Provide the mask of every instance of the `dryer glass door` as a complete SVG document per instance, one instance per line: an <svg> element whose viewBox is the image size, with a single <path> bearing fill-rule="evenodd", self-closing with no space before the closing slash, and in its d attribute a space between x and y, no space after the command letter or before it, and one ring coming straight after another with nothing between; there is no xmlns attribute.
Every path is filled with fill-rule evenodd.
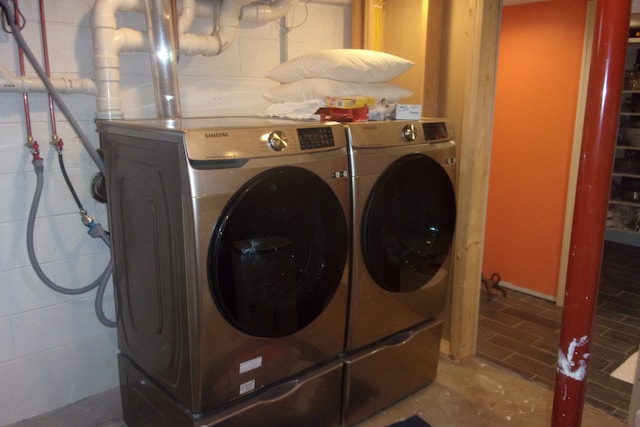
<svg viewBox="0 0 640 427"><path fill-rule="evenodd" d="M448 174L440 164L428 156L420 154L411 154L398 159L387 168L376 182L369 196L363 214L361 234L361 243L364 260L368 270L374 280L383 288L392 292L411 292L427 284L438 271L446 259L451 248L456 218L456 206L454 189Z"/></svg>
<svg viewBox="0 0 640 427"><path fill-rule="evenodd" d="M310 171L296 167L281 167L266 171L245 184L231 199L223 211L215 228L209 250L208 269L211 292L219 309L231 324L247 334L262 337L280 337L294 333L311 323L325 308L335 293L341 281L346 262L348 247L347 223L343 209L336 195L326 182Z"/></svg>

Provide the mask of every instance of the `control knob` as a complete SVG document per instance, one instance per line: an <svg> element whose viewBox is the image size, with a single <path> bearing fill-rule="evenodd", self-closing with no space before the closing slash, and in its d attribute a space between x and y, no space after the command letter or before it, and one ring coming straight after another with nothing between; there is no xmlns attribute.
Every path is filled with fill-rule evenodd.
<svg viewBox="0 0 640 427"><path fill-rule="evenodd" d="M415 141L416 137L416 133L415 126L414 124L408 124L403 127L402 131L402 135L404 139L410 142Z"/></svg>
<svg viewBox="0 0 640 427"><path fill-rule="evenodd" d="M285 133L281 131L273 131L268 135L267 143L268 147L275 151L281 151L287 147L287 137Z"/></svg>

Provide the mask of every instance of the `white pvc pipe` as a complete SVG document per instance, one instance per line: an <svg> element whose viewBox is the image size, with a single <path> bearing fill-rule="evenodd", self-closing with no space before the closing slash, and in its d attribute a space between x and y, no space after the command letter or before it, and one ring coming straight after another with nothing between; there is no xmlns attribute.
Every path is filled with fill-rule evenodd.
<svg viewBox="0 0 640 427"><path fill-rule="evenodd" d="M64 94L79 93L91 95L95 94L97 107L96 118L112 120L123 118L120 90L120 65L119 54L126 52L149 52L149 39L146 33L130 28L117 28L116 15L118 11L128 12L133 11L144 12L145 8L144 0L95 0L92 12L92 21L94 45L93 63L95 76L95 82L89 79L51 78L51 82L58 92ZM278 19L283 16L298 3L298 0L277 0L269 4L251 0L223 0L219 21L219 29L214 35L203 35L188 33L196 16L214 16L212 1L198 3L194 0L182 0L178 26L180 49L180 54L191 55L215 56L225 51L237 36L240 20L260 23ZM46 87L38 78L26 76L16 76L0 65L0 92L47 92Z"/></svg>
<svg viewBox="0 0 640 427"><path fill-rule="evenodd" d="M96 84L98 90L96 119L122 119L120 91L120 66L118 54L126 44L128 31L117 32L116 11L121 10L134 10L142 6L138 0L97 0L94 4L92 15L92 22L94 41L94 52L93 61Z"/></svg>
<svg viewBox="0 0 640 427"><path fill-rule="evenodd" d="M47 92L47 88L39 77L35 76L18 76L10 72L7 68L0 64L0 92L20 92L25 93L40 92L38 93ZM97 89L95 83L91 79L81 78L75 79L62 77L60 78L50 78L52 85L59 93L66 94L84 94L93 95L97 93Z"/></svg>
<svg viewBox="0 0 640 427"><path fill-rule="evenodd" d="M122 52L149 52L149 41L145 33L129 28L117 28L116 11L145 11L143 0L95 0L92 16L94 36L94 66L97 90L97 108L96 119L123 119L123 114L121 110L119 59L118 55ZM194 0L183 0L178 24L180 55L194 55L215 56L225 51L236 37L241 17L252 22L265 22L278 19L286 14L288 10L297 4L298 0L277 0L269 5L253 0L223 0L220 16L219 31L212 35L202 35L187 33L196 16L212 14L213 9L201 6Z"/></svg>
<svg viewBox="0 0 640 427"><path fill-rule="evenodd" d="M195 0L183 0L179 18L178 22L178 26L177 30L179 34L183 34L187 32L191 27L195 18L196 14L196 4Z"/></svg>
<svg viewBox="0 0 640 427"><path fill-rule="evenodd" d="M223 2L220 14L220 29L216 34L210 35L201 35L188 33L180 35L180 50L182 54L191 55L216 56L226 50L235 38L239 27L241 9L246 4L250 4L253 0L240 0L230 1L228 0Z"/></svg>
<svg viewBox="0 0 640 427"><path fill-rule="evenodd" d="M271 4L255 3L243 7L240 19L243 21L249 22L262 23L276 20L286 15L289 10L296 6L299 0L277 0Z"/></svg>

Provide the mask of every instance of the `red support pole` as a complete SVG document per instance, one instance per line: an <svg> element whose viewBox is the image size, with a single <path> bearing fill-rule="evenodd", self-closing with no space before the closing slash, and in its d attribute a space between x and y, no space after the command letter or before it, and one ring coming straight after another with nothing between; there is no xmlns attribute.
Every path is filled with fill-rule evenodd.
<svg viewBox="0 0 640 427"><path fill-rule="evenodd" d="M581 425L592 331L600 273L606 217L621 98L630 15L630 0L598 0L589 79L573 222L562 325L558 355L558 361L552 417L552 427L577 427Z"/></svg>

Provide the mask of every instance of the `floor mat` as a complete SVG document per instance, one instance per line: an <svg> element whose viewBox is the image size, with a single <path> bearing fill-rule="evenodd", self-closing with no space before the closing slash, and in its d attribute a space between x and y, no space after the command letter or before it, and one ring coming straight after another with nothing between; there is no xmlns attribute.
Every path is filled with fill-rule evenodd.
<svg viewBox="0 0 640 427"><path fill-rule="evenodd" d="M390 425L387 427L432 427L431 425L423 420L418 416L417 415L406 419L402 421L397 422Z"/></svg>

